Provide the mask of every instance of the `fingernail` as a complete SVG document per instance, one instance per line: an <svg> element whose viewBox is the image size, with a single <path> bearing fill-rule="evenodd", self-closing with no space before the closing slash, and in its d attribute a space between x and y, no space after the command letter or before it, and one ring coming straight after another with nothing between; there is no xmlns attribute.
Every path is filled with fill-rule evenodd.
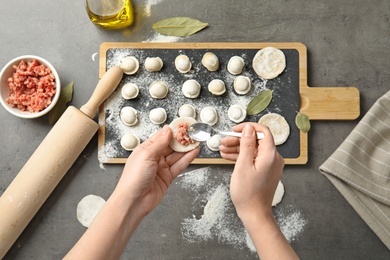
<svg viewBox="0 0 390 260"><path fill-rule="evenodd" d="M249 137L250 137L254 135L254 131L252 127L250 125L246 125L243 130L242 134L244 135L242 136Z"/></svg>

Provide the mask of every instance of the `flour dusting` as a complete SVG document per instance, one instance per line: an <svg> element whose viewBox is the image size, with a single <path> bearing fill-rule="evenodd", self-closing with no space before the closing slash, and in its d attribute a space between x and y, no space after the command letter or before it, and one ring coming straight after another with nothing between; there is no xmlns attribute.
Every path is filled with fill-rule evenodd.
<svg viewBox="0 0 390 260"><path fill-rule="evenodd" d="M183 219L181 229L183 239L190 243L197 243L211 241L218 241L219 243L231 245L238 249L249 249L252 253L256 253L256 248L236 213L230 198L229 189L230 173L223 173L222 183L220 178L215 178L216 174L212 172L211 167L206 167L186 173L179 176L177 183L191 194L189 195L194 197L193 204L203 209L203 213L200 217L195 215ZM308 222L304 217L303 213L292 206L279 206L278 208L274 208L274 212L276 220L283 234L290 243L298 239L299 235L303 232ZM194 211L198 209L194 206Z"/></svg>

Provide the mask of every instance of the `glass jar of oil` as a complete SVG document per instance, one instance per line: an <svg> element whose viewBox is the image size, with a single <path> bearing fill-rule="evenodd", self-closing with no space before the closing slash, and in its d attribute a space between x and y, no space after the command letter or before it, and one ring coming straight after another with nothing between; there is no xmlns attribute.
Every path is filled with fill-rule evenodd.
<svg viewBox="0 0 390 260"><path fill-rule="evenodd" d="M130 26L133 22L134 18L131 0L85 0L85 6L89 17L92 22L97 25L105 28L112 29L118 29Z"/></svg>

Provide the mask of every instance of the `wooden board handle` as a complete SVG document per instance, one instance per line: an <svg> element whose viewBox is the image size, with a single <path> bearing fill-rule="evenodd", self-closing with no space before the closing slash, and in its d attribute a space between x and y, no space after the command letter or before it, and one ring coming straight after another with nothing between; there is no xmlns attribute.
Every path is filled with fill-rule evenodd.
<svg viewBox="0 0 390 260"><path fill-rule="evenodd" d="M359 90L354 87L303 87L300 89L301 101L301 107L300 112L306 113L311 120L352 120L357 118L360 114L360 99Z"/></svg>
<svg viewBox="0 0 390 260"><path fill-rule="evenodd" d="M117 66L113 66L105 73L98 83L92 95L86 104L79 109L84 113L91 118L94 117L98 108L113 92L117 87L121 80L123 75L122 69Z"/></svg>

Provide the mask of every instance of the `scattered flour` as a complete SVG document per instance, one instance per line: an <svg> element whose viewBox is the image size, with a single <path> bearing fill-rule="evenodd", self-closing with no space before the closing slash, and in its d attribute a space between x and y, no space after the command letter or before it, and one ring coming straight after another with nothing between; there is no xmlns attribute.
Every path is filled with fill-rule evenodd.
<svg viewBox="0 0 390 260"><path fill-rule="evenodd" d="M149 17L151 14L151 7L158 4L162 2L164 0L147 0L145 4L145 6L143 12L145 16Z"/></svg>
<svg viewBox="0 0 390 260"><path fill-rule="evenodd" d="M150 38L142 42L146 43L149 42L169 42L171 43L178 42L183 38L181 37L171 36L163 35L158 33L154 33Z"/></svg>
<svg viewBox="0 0 390 260"><path fill-rule="evenodd" d="M236 214L234 207L230 199L229 186L230 174L224 173L222 183L220 179L216 178L210 167L205 167L181 175L177 182L182 187L191 193L196 193L191 195L194 199L193 204L198 206L203 207L203 215L199 217L194 216L183 219L181 230L183 239L190 243L213 241L234 246L236 248L241 249L248 248L253 254L257 251L247 232ZM288 242L295 241L304 230L308 222L300 211L291 206L280 206L274 209L275 217L277 222ZM200 203L198 201L202 201L204 206ZM204 193L205 189L209 192Z"/></svg>

